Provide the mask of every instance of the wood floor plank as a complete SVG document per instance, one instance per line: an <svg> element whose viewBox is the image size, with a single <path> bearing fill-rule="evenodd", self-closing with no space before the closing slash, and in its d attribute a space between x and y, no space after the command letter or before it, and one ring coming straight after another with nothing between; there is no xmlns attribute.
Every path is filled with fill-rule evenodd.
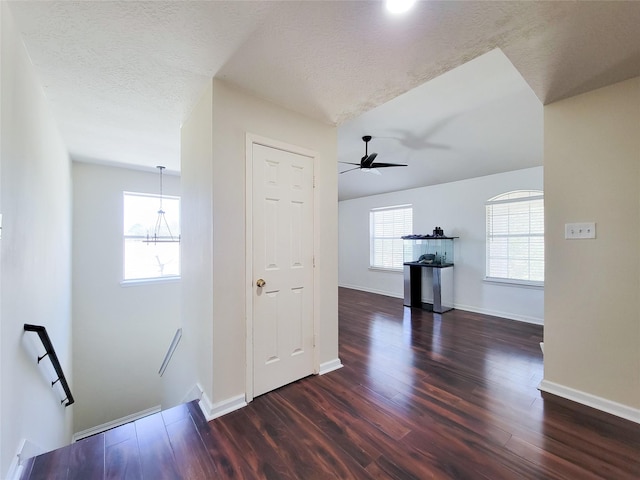
<svg viewBox="0 0 640 480"><path fill-rule="evenodd" d="M36 457L29 478L31 480L66 480L68 475L70 456L72 446L71 445L40 455Z"/></svg>
<svg viewBox="0 0 640 480"><path fill-rule="evenodd" d="M116 427L104 432L105 440L105 448L130 439L136 439L136 434L135 427L134 423L129 423Z"/></svg>
<svg viewBox="0 0 640 480"><path fill-rule="evenodd" d="M296 478L322 479L327 478L367 478L365 470L349 455L339 448L329 432L325 431L305 415L298 412L287 402L277 397L278 392L260 398L260 407L255 418L262 422L267 418L273 418L280 423L281 436L280 451L287 453L287 462L296 474Z"/></svg>
<svg viewBox="0 0 640 480"><path fill-rule="evenodd" d="M181 412L186 412L187 415L180 420L176 420L176 416L171 416L171 422L166 427L167 431L178 469L183 478L187 479L198 478L215 478L217 474L215 467L211 458L208 453L206 448L202 442L195 426L186 408L181 408Z"/></svg>
<svg viewBox="0 0 640 480"><path fill-rule="evenodd" d="M137 480L142 479L142 470L139 449L137 439L135 437L106 446L105 452L105 480Z"/></svg>
<svg viewBox="0 0 640 480"><path fill-rule="evenodd" d="M140 455L135 427L135 423L128 423L105 432L105 480L137 480L142 478Z"/></svg>
<svg viewBox="0 0 640 480"><path fill-rule="evenodd" d="M221 421L215 421L207 423L200 409L195 402L190 402L188 406L192 419L215 467L218 473L219 478L231 478L241 480L246 480L257 478L254 472L245 460L244 452L238 449L234 443L228 437L229 433L224 429Z"/></svg>
<svg viewBox="0 0 640 480"><path fill-rule="evenodd" d="M161 415L158 414L145 417L134 422L139 449L141 453L140 457L142 474L143 478L163 480L174 480L181 479L163 420Z"/></svg>
<svg viewBox="0 0 640 480"><path fill-rule="evenodd" d="M104 478L105 435L102 433L72 444L71 448L69 464L68 480L83 480L96 479L100 480Z"/></svg>
<svg viewBox="0 0 640 480"><path fill-rule="evenodd" d="M409 406L405 418L417 425L415 430L400 442L430 443L445 456L447 451L459 451L461 458L473 458L465 445L475 440L466 437L465 428L479 436L486 427L485 437L494 429L500 433L494 446L508 438L502 449L487 452L488 464L483 466L479 460L459 466L455 476L462 478L491 474L494 478L569 478L585 464L593 468L596 476L614 474L621 478L636 475L640 449L635 441L640 431L636 424L622 421L622 431L614 427L620 437L627 439L631 435L635 440L626 441L626 448L616 444L616 440L602 435L610 427L594 424L589 410L581 412L567 422L568 415L551 406L552 400L542 400L536 387L542 375L542 358L538 344L542 338L542 327L456 311L438 317L418 309L404 309L404 315L396 314L398 334L390 337L391 353L375 354L384 361L375 360L375 377L387 377L387 382L373 381L370 377L373 364L366 357L372 348L383 348L379 333L371 325L381 314L390 315L389 308L396 300L384 298L377 309L374 305L378 296L341 288L340 314L341 340L340 354L344 365L353 365L356 370L349 381L382 396L377 402L395 401ZM409 361L423 371L423 377L407 375L407 369L400 369L398 376L392 371L399 366L397 349L401 331L411 341L407 347L414 352ZM439 418L435 433L445 425L451 430L439 440L419 429L420 419L426 412ZM383 457L368 471L382 470L393 476L389 460ZM435 399L449 398L450 405L429 401L430 393L439 392ZM524 434L531 445L520 444L521 436L513 440L507 434ZM617 470L621 461L611 450L617 450L626 461L623 472ZM595 444L602 442L601 454L597 454L589 447L594 438ZM389 338L389 322L387 318L381 330ZM407 323L411 324L412 334L406 333ZM609 459L606 465L600 462L605 455ZM394 308L402 309L399 300ZM549 407L540 409L540 402Z"/></svg>
<svg viewBox="0 0 640 480"><path fill-rule="evenodd" d="M336 411L344 411L352 424L353 432L351 436L356 446L368 451L377 451L381 452L374 461L364 469L374 478L454 478L448 476L446 472L448 463L451 459L449 455L434 457L429 449L407 446L404 442L393 439L375 426L375 420L363 415L359 403L351 404L342 402L343 393L339 390L333 391L320 389L313 395L319 398L328 398ZM312 391L326 379L322 378L315 382L301 381ZM327 380L323 383L332 384L332 380ZM331 435L338 445L336 435ZM342 448L346 453L350 450ZM333 375L334 380L337 375Z"/></svg>
<svg viewBox="0 0 640 480"><path fill-rule="evenodd" d="M105 478L132 480L180 478L191 480L228 479L251 480L379 479L496 480L531 479L560 480L637 480L640 476L640 425L537 391L543 372L543 358L539 347L544 327L456 310L441 314L402 306L402 300L341 288L339 296L339 354L344 367L325 375L306 378L254 399L244 408L207 422L196 401L104 433ZM35 458L26 479L66 479L71 464L90 463L98 457L95 438L93 446L78 446L74 455L70 447ZM90 478L98 471L88 464L83 472Z"/></svg>
<svg viewBox="0 0 640 480"><path fill-rule="evenodd" d="M267 418L257 419L256 406L261 405L254 400L251 409L245 409L234 412L211 422L212 428L216 428L217 432L222 432L222 437L230 443L235 451L230 457L243 473L248 465L250 473L245 473L245 478L292 479L297 478L283 457L284 453L279 451L279 446L273 443L280 436L277 419ZM242 463L237 461L242 458Z"/></svg>
<svg viewBox="0 0 640 480"><path fill-rule="evenodd" d="M161 415L166 426L174 422L183 420L190 417L190 412L187 404L181 404L176 406L162 411Z"/></svg>
<svg viewBox="0 0 640 480"><path fill-rule="evenodd" d="M542 449L534 445L528 443L518 436L513 436L507 444L506 448L517 456L537 465L546 470L547 478L559 478L589 480L597 480L603 478L613 478L620 479L624 478L614 474L606 467L597 469L601 474L596 474L586 466L577 464L560 457L557 453L553 454L549 454Z"/></svg>
<svg viewBox="0 0 640 480"><path fill-rule="evenodd" d="M334 408L334 404L316 388L316 382L304 382L297 388L282 389L277 393L283 397L291 408L296 410L298 414L303 415L329 436L336 445L355 460L365 469L377 458L382 454L380 448L373 442L368 442L362 437L363 423L367 421L353 414L357 411L358 405L345 405L345 408Z"/></svg>
<svg viewBox="0 0 640 480"><path fill-rule="evenodd" d="M26 460L22 465L22 471L20 476L20 480L26 480L30 477L36 457L31 457Z"/></svg>

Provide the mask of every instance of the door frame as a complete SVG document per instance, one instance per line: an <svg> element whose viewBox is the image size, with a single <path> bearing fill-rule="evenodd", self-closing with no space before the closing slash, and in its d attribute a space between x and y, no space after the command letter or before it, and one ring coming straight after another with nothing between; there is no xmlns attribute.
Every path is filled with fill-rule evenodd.
<svg viewBox="0 0 640 480"><path fill-rule="evenodd" d="M318 374L320 369L319 360L319 323L316 315L319 305L318 284L318 269L314 267L318 259L318 236L314 233L319 231L318 210L318 196L316 186L316 172L318 164L318 153L312 150L247 132L246 135L245 168L245 305L246 319L245 333L246 339L245 400L248 404L253 398L253 303L253 232L253 145L259 145L284 151L312 158L313 172L313 227L314 231L313 240L313 342L313 373Z"/></svg>

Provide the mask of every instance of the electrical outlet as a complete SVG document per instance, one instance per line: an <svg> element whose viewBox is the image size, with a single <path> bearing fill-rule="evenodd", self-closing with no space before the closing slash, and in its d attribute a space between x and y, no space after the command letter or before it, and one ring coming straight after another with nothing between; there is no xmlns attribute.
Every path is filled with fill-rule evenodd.
<svg viewBox="0 0 640 480"><path fill-rule="evenodd" d="M569 223L565 224L565 239L596 239L596 226L595 222L585 222L583 223Z"/></svg>

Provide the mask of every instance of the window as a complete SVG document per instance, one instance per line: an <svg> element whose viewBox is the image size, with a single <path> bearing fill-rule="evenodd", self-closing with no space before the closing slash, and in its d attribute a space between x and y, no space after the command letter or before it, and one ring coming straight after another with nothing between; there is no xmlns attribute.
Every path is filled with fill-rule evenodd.
<svg viewBox="0 0 640 480"><path fill-rule="evenodd" d="M493 197L486 204L486 232L487 236L486 245L486 276L488 280L495 280L534 285L543 285L544 277L544 204L542 191L513 191Z"/></svg>
<svg viewBox="0 0 640 480"><path fill-rule="evenodd" d="M170 242L171 236L177 240L180 234L180 198L162 195L162 209L165 213L166 224L162 223L158 237L159 241L146 243L148 236L153 237L159 215L160 196L156 195L124 192L124 280L152 279L170 277L180 277L180 245L178 241Z"/></svg>
<svg viewBox="0 0 640 480"><path fill-rule="evenodd" d="M401 205L392 207L373 209L370 213L370 267L391 270L402 270L403 266L403 241L401 237L412 233L412 205Z"/></svg>

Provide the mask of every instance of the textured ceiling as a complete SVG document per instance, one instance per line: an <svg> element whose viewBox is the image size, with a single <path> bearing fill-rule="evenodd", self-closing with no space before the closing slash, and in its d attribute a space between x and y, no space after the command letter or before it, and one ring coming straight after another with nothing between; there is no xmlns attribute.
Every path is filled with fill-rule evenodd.
<svg viewBox="0 0 640 480"><path fill-rule="evenodd" d="M164 164L171 170L179 170L179 127L211 77L218 76L261 97L323 121L340 125L340 159L352 160L350 152L362 149L361 134L390 135L394 132L363 132L356 119L395 97L499 47L521 76L520 87L526 84L542 104L640 75L640 2L494 2L458 1L420 1L409 15L394 17L387 15L380 1L182 1L8 2L72 155L77 159L145 166ZM459 110L455 118L427 112L429 121L382 126L383 118L393 118L393 102L389 103L376 125L381 129L402 129L407 138L417 138L409 149L399 141L393 156L414 159L421 150L427 159L435 151L421 135L438 129L451 154L466 155L479 145L467 130L457 135L451 130L465 115ZM486 120L492 111L504 112L508 98L495 98L496 108L484 105L482 121L497 126L505 119ZM470 71L483 86L492 75L485 67ZM465 91L471 120L482 98L473 99ZM481 125L475 133L487 142L492 130ZM487 163L485 174L514 167ZM474 151L478 165L483 165L491 153ZM438 181L456 178L454 174L442 172ZM351 146L342 133L344 129L354 135ZM340 179L341 191L347 183L363 180ZM486 89L477 88L478 95L487 97ZM521 101L529 96L520 88ZM536 123L521 116L519 121Z"/></svg>
<svg viewBox="0 0 640 480"><path fill-rule="evenodd" d="M358 162L364 153L363 134L373 135L368 151L378 153L377 162L404 163L409 167L379 169L380 175L373 175L366 170L351 171L339 175L339 198L345 199L442 183L542 165L543 155L543 105L500 49L496 49L472 60L386 103L343 123L338 130L339 162ZM339 171L349 170L353 166L339 164Z"/></svg>

